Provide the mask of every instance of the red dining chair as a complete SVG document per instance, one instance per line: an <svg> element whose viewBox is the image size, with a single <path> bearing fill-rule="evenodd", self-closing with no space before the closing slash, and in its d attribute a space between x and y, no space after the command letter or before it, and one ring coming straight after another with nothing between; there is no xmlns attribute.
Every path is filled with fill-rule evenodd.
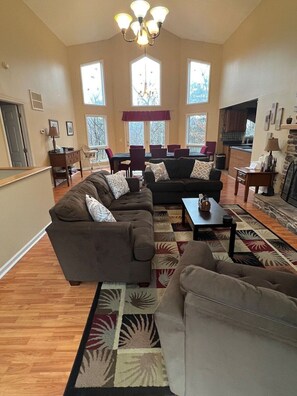
<svg viewBox="0 0 297 396"><path fill-rule="evenodd" d="M141 149L145 147L142 145L130 145L129 148L132 149L139 149L140 148Z"/></svg>
<svg viewBox="0 0 297 396"><path fill-rule="evenodd" d="M150 146L149 144L150 152L152 152L152 149L161 149L162 147L161 143L160 145L156 144L151 144Z"/></svg>
<svg viewBox="0 0 297 396"><path fill-rule="evenodd" d="M130 174L131 178L133 175L133 171L137 170L144 171L145 169L145 149L137 148L135 149L130 149Z"/></svg>
<svg viewBox="0 0 297 396"><path fill-rule="evenodd" d="M167 154L167 149L165 148L152 148L151 151L152 158L166 158Z"/></svg>
<svg viewBox="0 0 297 396"><path fill-rule="evenodd" d="M167 151L170 152L174 152L176 148L177 149L180 149L181 147L181 145L177 144L170 144L168 145L167 146Z"/></svg>
<svg viewBox="0 0 297 396"><path fill-rule="evenodd" d="M203 154L207 154L207 149L209 148L205 145L204 144L201 148L200 153Z"/></svg>
<svg viewBox="0 0 297 396"><path fill-rule="evenodd" d="M110 172L113 173L114 173L114 168L113 153L111 149L112 148L106 148L105 151L107 155L109 161L110 167ZM130 164L125 163L125 164L120 162L118 168L118 170L123 170L127 173L125 174L128 175L128 171L129 171Z"/></svg>
<svg viewBox="0 0 297 396"><path fill-rule="evenodd" d="M183 149L175 149L174 152L174 157L177 158L184 157L188 157L189 155L190 149L186 148L181 148Z"/></svg>
<svg viewBox="0 0 297 396"><path fill-rule="evenodd" d="M215 153L216 147L216 141L206 141L207 151L206 153L210 160L214 160Z"/></svg>

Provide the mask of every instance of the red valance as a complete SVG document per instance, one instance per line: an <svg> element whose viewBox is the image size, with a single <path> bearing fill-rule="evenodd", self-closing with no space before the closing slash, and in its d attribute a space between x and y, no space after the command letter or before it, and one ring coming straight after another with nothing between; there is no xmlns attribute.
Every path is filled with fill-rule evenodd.
<svg viewBox="0 0 297 396"><path fill-rule="evenodd" d="M122 121L159 121L170 120L170 113L169 109L164 111L125 111L123 112Z"/></svg>

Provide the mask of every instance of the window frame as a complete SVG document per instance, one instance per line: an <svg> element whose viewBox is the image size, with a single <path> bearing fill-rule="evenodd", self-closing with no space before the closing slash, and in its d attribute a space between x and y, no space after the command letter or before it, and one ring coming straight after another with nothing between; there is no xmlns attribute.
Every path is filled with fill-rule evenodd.
<svg viewBox="0 0 297 396"><path fill-rule="evenodd" d="M150 139L150 125L151 121L136 121L139 122L143 122L144 124L144 142L143 144L147 152L149 152ZM133 121L126 121L124 122L125 136L125 147L126 145L128 152L129 150L130 143L129 140L129 123ZM164 147L166 147L169 141L169 124L170 120L163 120L164 123L165 121L165 140Z"/></svg>
<svg viewBox="0 0 297 396"><path fill-rule="evenodd" d="M141 107L156 108L161 106L162 104L162 62L158 59L148 55L149 54L144 54L139 57L134 59L130 61L130 96L131 94L130 102L132 107L134 108ZM147 105L143 104L137 105L139 104L133 104L133 80L132 65L145 57L159 64L160 68L159 85L159 93L160 103L155 105Z"/></svg>
<svg viewBox="0 0 297 396"><path fill-rule="evenodd" d="M186 105L190 105L188 106L194 105L207 104L210 102L210 98L211 78L211 63L206 61L197 60L197 59L188 58L187 63L187 81L186 100ZM208 92L208 96L207 101L191 103L189 102L190 84L191 77L190 68L191 62L201 63L202 64L209 65L209 77Z"/></svg>
<svg viewBox="0 0 297 396"><path fill-rule="evenodd" d="M81 88L82 92L82 101L83 105L88 106L97 106L102 107L107 106L106 100L105 87L105 80L104 65L104 61L102 60L98 60L94 61L81 64L80 65ZM97 104L89 103L85 103L84 91L84 87L82 73L82 67L84 66L93 65L95 64L100 64L102 86L102 90L103 104Z"/></svg>
<svg viewBox="0 0 297 396"><path fill-rule="evenodd" d="M101 148L100 149L108 147L108 134L107 121L107 117L106 115L92 114L85 114L85 120L87 136L87 142L89 147L93 149L97 148ZM99 117L103 118L104 122L105 131L106 143L105 145L90 145L89 138L88 130L88 126L87 117Z"/></svg>
<svg viewBox="0 0 297 396"><path fill-rule="evenodd" d="M191 113L186 114L185 121L185 132L186 130L185 137L185 146L189 148L193 147L194 149L197 148L201 148L205 144L207 137L208 118L208 113L204 111L199 112ZM198 116L200 115L205 115L206 119L205 126L205 136L204 143L200 144L192 144L188 142L188 118L192 116Z"/></svg>

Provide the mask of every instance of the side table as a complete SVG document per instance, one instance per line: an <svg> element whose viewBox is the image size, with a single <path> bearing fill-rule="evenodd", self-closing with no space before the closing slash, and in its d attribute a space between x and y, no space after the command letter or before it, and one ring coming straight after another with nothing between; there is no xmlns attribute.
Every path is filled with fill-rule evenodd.
<svg viewBox="0 0 297 396"><path fill-rule="evenodd" d="M69 182L71 175L69 171L69 167L79 161L81 177L83 177L82 166L81 159L80 150L66 151L57 152L49 151L50 164L52 167L52 174L54 182L54 186L56 187L56 179L66 179L69 187ZM64 169L59 172L54 168L59 167Z"/></svg>
<svg viewBox="0 0 297 396"><path fill-rule="evenodd" d="M277 172L266 172L258 170L254 170L244 167L239 168L235 167L236 172L235 189L234 195L237 195L239 183L243 184L245 186L244 195L244 202L246 202L248 197L249 189L250 186L256 186L255 191L257 194L260 186L269 187L273 188L273 184L275 176L276 176Z"/></svg>

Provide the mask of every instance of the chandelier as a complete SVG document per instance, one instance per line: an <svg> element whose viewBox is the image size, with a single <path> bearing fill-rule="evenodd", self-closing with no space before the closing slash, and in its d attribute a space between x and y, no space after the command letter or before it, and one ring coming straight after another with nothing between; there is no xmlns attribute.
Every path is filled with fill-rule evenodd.
<svg viewBox="0 0 297 396"><path fill-rule="evenodd" d="M161 27L169 11L166 7L160 6L155 7L151 8L150 12L153 18L152 20L146 21L145 17L147 13L150 8L150 4L146 1L142 0L136 0L131 3L130 7L134 13L136 20L132 22L132 17L128 14L124 13L120 13L115 15L115 19L118 25L121 30L124 40L128 42L136 42L141 46L149 45L152 46L155 40L160 34ZM127 37L127 30L129 33L129 26L134 33L134 37Z"/></svg>
<svg viewBox="0 0 297 396"><path fill-rule="evenodd" d="M156 88L155 87L151 80L151 78L148 78L147 67L147 59L146 52L145 50L145 55L144 60L145 58L144 73L144 79L145 80L140 83L140 90L136 90L137 94L145 101L149 102L154 99L157 94ZM142 78L142 74L140 74L139 77ZM152 72L149 73L152 74Z"/></svg>

